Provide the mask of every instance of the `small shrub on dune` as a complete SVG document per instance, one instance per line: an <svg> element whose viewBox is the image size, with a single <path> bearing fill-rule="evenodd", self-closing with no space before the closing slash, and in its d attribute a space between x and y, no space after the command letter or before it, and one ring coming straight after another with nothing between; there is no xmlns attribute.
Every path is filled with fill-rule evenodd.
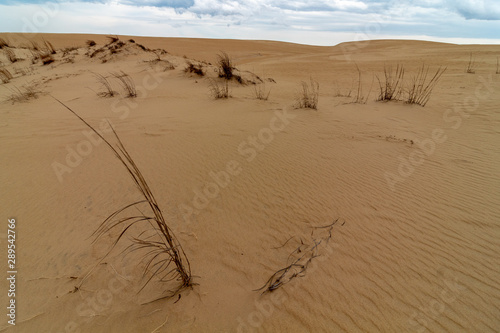
<svg viewBox="0 0 500 333"><path fill-rule="evenodd" d="M319 97L319 83L310 78L310 82L308 83L304 81L301 82L301 90L296 98L296 108L307 108L317 110L318 103Z"/></svg>
<svg viewBox="0 0 500 333"><path fill-rule="evenodd" d="M92 47L96 45L96 42L92 40L88 40L87 39L86 44L88 47Z"/></svg>

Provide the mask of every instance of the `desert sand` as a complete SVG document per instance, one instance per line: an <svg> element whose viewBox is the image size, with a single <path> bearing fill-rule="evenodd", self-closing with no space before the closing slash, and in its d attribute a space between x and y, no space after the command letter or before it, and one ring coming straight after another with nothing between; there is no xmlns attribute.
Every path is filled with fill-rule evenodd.
<svg viewBox="0 0 500 333"><path fill-rule="evenodd" d="M496 75L500 45L459 45L403 40L376 40L321 47L266 41L220 40L117 36L124 43L114 51L107 36L63 34L0 34L10 45L0 50L1 66L13 76L0 86L0 132L2 228L0 234L7 269L7 219L16 219L16 326L7 323L9 282L3 278L0 286L3 309L0 331L13 332L500 332L500 74ZM125 255L116 249L103 259L121 229L94 241L93 233L104 219L120 207L141 199L130 177L108 147L54 98L64 103L98 129L107 118L146 178L168 223L189 259L195 285L172 298L146 303L168 291L171 283L154 281L141 291L144 262L140 251ZM446 67L426 106L376 101L385 68L403 65L408 79L425 63L430 72ZM277 271L286 266L297 247L305 253L320 240L313 258L303 273L271 292L256 291ZM210 93L210 79L217 80L217 56L222 50L229 55L245 83L229 81L230 99L214 99ZM294 107L302 83L313 80L319 83L318 110ZM34 59L33 40L38 46L48 41L56 51L50 64ZM139 95L130 98L112 75L124 71L134 82ZM95 73L106 77L117 94L108 98ZM184 72L188 62L203 66L205 76ZM18 101L11 98L28 86L36 97ZM358 67L361 74L361 87L367 103L352 103L358 92ZM270 94L267 100L256 99L256 86ZM8 60L7 48L19 59L13 63ZM465 73L472 53L472 73ZM113 143L113 135L108 131L102 134ZM331 228L314 229L336 222Z"/></svg>

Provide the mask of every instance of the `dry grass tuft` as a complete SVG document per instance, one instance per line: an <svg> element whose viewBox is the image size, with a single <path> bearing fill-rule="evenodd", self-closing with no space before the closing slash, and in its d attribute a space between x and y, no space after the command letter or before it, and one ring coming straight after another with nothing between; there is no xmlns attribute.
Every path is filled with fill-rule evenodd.
<svg viewBox="0 0 500 333"><path fill-rule="evenodd" d="M126 97L128 97L132 98L137 97L137 93L133 79L127 74L125 72L121 71L120 73L112 73L112 74L115 78L119 80L126 93Z"/></svg>
<svg viewBox="0 0 500 333"><path fill-rule="evenodd" d="M475 65L475 60L471 51L468 64L466 68L466 73L473 74L475 73L476 63Z"/></svg>
<svg viewBox="0 0 500 333"><path fill-rule="evenodd" d="M98 96L103 97L111 97L115 96L116 92L112 89L111 85L107 79L107 78L100 74L96 73L93 74L104 89L104 91L100 92L97 93Z"/></svg>
<svg viewBox="0 0 500 333"><path fill-rule="evenodd" d="M362 81L362 74L357 64L356 63L356 67L358 74L358 86L356 91L356 95L350 103L353 104L366 104L368 99L370 95L373 84L373 80L367 95L365 96L363 92Z"/></svg>
<svg viewBox="0 0 500 333"><path fill-rule="evenodd" d="M106 37L109 41L107 45L109 45L115 43L119 41L119 38L116 36L106 36Z"/></svg>
<svg viewBox="0 0 500 333"><path fill-rule="evenodd" d="M9 47L9 45L7 41L5 39L1 38L0 39L0 49L1 49L5 47Z"/></svg>
<svg viewBox="0 0 500 333"><path fill-rule="evenodd" d="M205 74L203 70L203 65L201 64L196 64L196 65L191 62L187 62L187 65L184 70L187 73L192 73L196 74L200 76L204 76Z"/></svg>
<svg viewBox="0 0 500 333"><path fill-rule="evenodd" d="M190 264L181 245L166 222L158 203L143 175L122 142L113 127L109 124L117 143L112 144L74 111L63 103L55 99L73 114L104 141L125 168L138 189L142 199L129 204L117 210L105 219L94 233L95 242L104 236L110 236L111 232L118 228L122 230L115 240L107 254L100 260L98 264L107 257L119 242L128 236L131 243L124 251L128 253L138 251L143 255L140 263L144 263L143 280L145 280L139 292L144 289L154 278L161 282L174 283L178 286L166 288L167 295L159 297L152 301L173 297L186 288L193 286ZM91 271L83 279L77 289L81 287L85 279ZM143 231L138 233L138 230L142 226Z"/></svg>
<svg viewBox="0 0 500 333"><path fill-rule="evenodd" d="M218 61L217 61L219 73L219 77L228 80L232 79L233 75L233 69L234 69L232 61L227 53L223 51L221 51L221 53L217 55ZM240 79L241 81L241 76Z"/></svg>
<svg viewBox="0 0 500 333"><path fill-rule="evenodd" d="M0 81L3 83L8 83L13 77L11 73L5 68L0 68Z"/></svg>
<svg viewBox="0 0 500 333"><path fill-rule="evenodd" d="M430 98L432 92L437 83L442 75L446 70L446 68L439 67L431 78L428 81L429 73L429 68L422 64L422 67L418 70L417 74L412 77L408 89L408 95L405 102L409 104L416 104L424 107L427 103Z"/></svg>
<svg viewBox="0 0 500 333"><path fill-rule="evenodd" d="M262 291L262 294L273 292L296 278L305 276L307 268L316 257L320 256L319 251L319 246L322 244L328 244L332 237L332 230L339 220L339 219L328 225L317 227L313 227L312 236L313 237L316 230L318 230L324 234L321 238L312 238L312 244L308 245L300 238L300 244L289 254L286 266L272 274L271 276L262 287L253 291ZM284 247L291 240L296 236L292 236L282 245L273 249L279 249ZM342 227L345 223L345 220L341 225Z"/></svg>
<svg viewBox="0 0 500 333"><path fill-rule="evenodd" d="M223 83L220 83L213 79L210 79L209 88L211 96L215 99L226 99L230 97L231 97L229 91L229 84L227 80L226 81L225 79Z"/></svg>
<svg viewBox="0 0 500 333"><path fill-rule="evenodd" d="M51 54L56 54L56 51L52 44L48 41L45 41L44 39L45 51Z"/></svg>
<svg viewBox="0 0 500 333"><path fill-rule="evenodd" d="M17 87L12 88L8 88L8 89L11 93L11 94L7 99L7 101L11 101L13 105L15 103L26 102L32 99L37 99L40 92L36 90L33 86L27 86L19 88Z"/></svg>
<svg viewBox="0 0 500 333"><path fill-rule="evenodd" d="M95 46L96 44L96 42L92 40L87 40L86 43L87 46L90 47Z"/></svg>
<svg viewBox="0 0 500 333"><path fill-rule="evenodd" d="M302 88L300 92L296 98L296 108L307 108L317 110L317 108L319 97L319 83L310 78L310 83L303 81L301 83L301 88Z"/></svg>
<svg viewBox="0 0 500 333"><path fill-rule="evenodd" d="M256 84L254 87L254 93L256 98L260 100L268 100L271 90L272 89L266 90L266 86L265 83L260 83L262 84Z"/></svg>
<svg viewBox="0 0 500 333"><path fill-rule="evenodd" d="M14 63L18 61L19 60L16 56L13 50L9 48L7 48L5 49L5 53L6 55L8 60L12 63Z"/></svg>
<svg viewBox="0 0 500 333"><path fill-rule="evenodd" d="M379 83L379 87L380 91L379 94L378 101L385 101L398 100L402 92L402 85L404 77L404 67L398 64L394 73L393 74L392 66L388 67L384 66L384 76L383 83L377 75L377 79Z"/></svg>
<svg viewBox="0 0 500 333"><path fill-rule="evenodd" d="M55 61L51 54L47 53L44 53L40 55L40 59L41 59L43 65L47 65Z"/></svg>

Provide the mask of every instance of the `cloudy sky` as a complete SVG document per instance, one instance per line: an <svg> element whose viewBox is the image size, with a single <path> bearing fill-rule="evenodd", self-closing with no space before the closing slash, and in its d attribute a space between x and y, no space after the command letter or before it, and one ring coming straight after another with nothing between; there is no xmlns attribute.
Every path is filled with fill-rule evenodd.
<svg viewBox="0 0 500 333"><path fill-rule="evenodd" d="M30 0L26 1L0 0L0 32L38 32L115 34L149 36L253 39L275 40L318 45L333 45L346 41L389 38L430 40L457 43L490 43L500 44L500 0L308 0L144 0L140 1L122 0L68 0L58 1Z"/></svg>

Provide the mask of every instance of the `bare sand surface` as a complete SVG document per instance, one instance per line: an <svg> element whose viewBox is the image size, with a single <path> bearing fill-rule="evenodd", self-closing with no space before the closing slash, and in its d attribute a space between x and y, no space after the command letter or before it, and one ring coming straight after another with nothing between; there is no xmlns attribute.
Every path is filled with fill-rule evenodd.
<svg viewBox="0 0 500 333"><path fill-rule="evenodd" d="M413 41L379 40L318 47L267 41L216 40L118 36L125 44L112 51L107 36L60 34L0 34L11 47L0 50L1 66L13 76L0 86L0 132L2 229L0 243L7 257L7 218L16 218L16 326L7 323L9 282L3 278L0 287L4 313L0 331L19 332L500 332L500 74L495 74L500 46L458 45ZM139 293L145 263L139 251L126 256L116 250L99 263L121 230L93 242L92 234L111 212L141 198L129 176L108 147L91 134L87 127L53 98L69 106L97 129L106 118L112 124L149 184L168 223L188 256L196 285L171 299L142 304L162 295L171 285L155 281ZM441 66L447 67L425 108L400 101L376 102L385 66L404 65L407 79L424 63L432 73ZM323 240L305 273L267 294L254 291L286 264L297 247L306 252L319 238ZM221 50L230 56L246 84L230 81L231 99L213 99L209 91L210 78L217 79L216 60ZM302 82L312 79L319 83L318 110L293 107ZM45 39L57 50L50 64L34 61L33 40L40 46ZM111 73L125 72L134 82L139 96L130 99ZM107 77L117 95L105 98L95 73ZM11 97L30 87L37 97L16 103ZM205 77L184 71L187 62L204 65ZM351 103L358 93L358 66L366 103ZM254 89L263 85L270 99L257 100ZM328 239L324 229L314 229L337 220ZM472 52L474 73L465 73ZM6 50L11 50L19 60L11 64ZM86 40L94 40L97 46L87 47ZM111 132L103 135L113 142Z"/></svg>

